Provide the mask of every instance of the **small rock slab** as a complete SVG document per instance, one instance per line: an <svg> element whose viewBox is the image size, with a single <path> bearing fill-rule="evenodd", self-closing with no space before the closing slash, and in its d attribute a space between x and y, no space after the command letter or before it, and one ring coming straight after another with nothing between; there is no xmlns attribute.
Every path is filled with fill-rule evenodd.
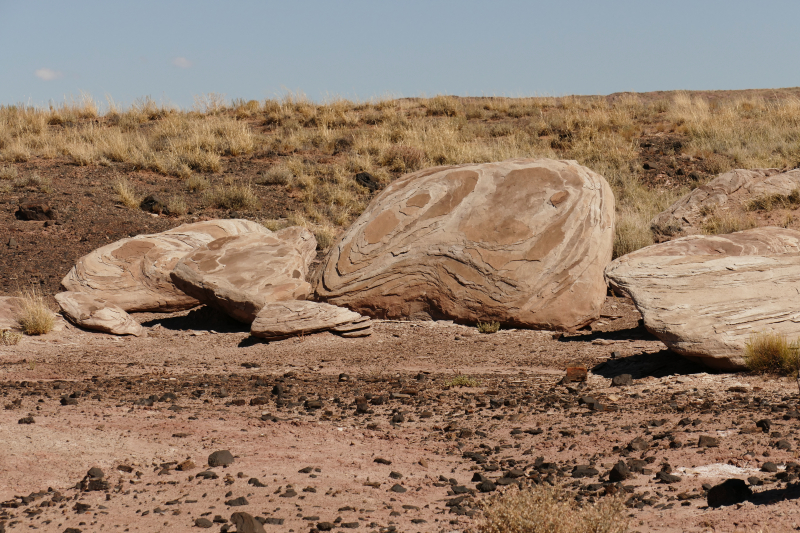
<svg viewBox="0 0 800 533"><path fill-rule="evenodd" d="M248 513L244 512L236 512L231 515L231 521L236 527L236 533L266 533L265 529L261 523Z"/></svg>
<svg viewBox="0 0 800 533"><path fill-rule="evenodd" d="M251 336L275 340L296 335L313 333L328 330L361 319L361 315L347 309L328 304L308 301L285 301L265 305L258 314L251 327Z"/></svg>
<svg viewBox="0 0 800 533"><path fill-rule="evenodd" d="M223 237L251 233L271 234L270 230L252 221L231 219L227 220L214 220L182 225L161 233L126 238L97 249L82 257L64 278L61 283L65 290L86 293L113 303L128 312L137 311L156 311L165 312L189 309L201 303L177 288L170 279L170 273L181 258L201 246Z"/></svg>
<svg viewBox="0 0 800 533"><path fill-rule="evenodd" d="M22 298L5 296L0 296L0 331L5 330L19 330L18 317L23 309L23 304L24 302Z"/></svg>
<svg viewBox="0 0 800 533"><path fill-rule="evenodd" d="M15 218L19 220L28 221L40 221L55 220L56 214L47 203L40 201L27 201L23 200L15 213Z"/></svg>
<svg viewBox="0 0 800 533"><path fill-rule="evenodd" d="M613 261L606 267L605 276L613 290L630 295L643 317L645 327L675 352L715 368L726 369L740 369L745 367L743 355L746 342L753 333L765 331L785 335L791 339L800 336L800 316L796 295L800 293L800 231L774 227L764 227L725 235L695 235L643 248Z"/></svg>
<svg viewBox="0 0 800 533"><path fill-rule="evenodd" d="M271 234L254 233L218 239L198 248L181 259L171 273L171 280L184 292L202 302L218 308L233 318L248 324L253 322L261 308L268 303L286 300L305 300L312 291L311 286L305 279L310 264L315 256L316 240L312 233L305 228L293 227Z"/></svg>
<svg viewBox="0 0 800 533"><path fill-rule="evenodd" d="M140 336L146 333L140 324L121 308L107 301L90 294L68 291L55 295L55 299L61 309L62 315L75 325L88 329L119 335L129 335Z"/></svg>
<svg viewBox="0 0 800 533"><path fill-rule="evenodd" d="M800 189L800 170L796 169L786 172L775 169L755 169L751 170L737 169L720 175L705 185L695 189L658 215L652 220L651 225L656 234L665 237L699 234L709 213L720 213L722 209L743 209L743 204L758 197L775 194L789 195L796 189Z"/></svg>

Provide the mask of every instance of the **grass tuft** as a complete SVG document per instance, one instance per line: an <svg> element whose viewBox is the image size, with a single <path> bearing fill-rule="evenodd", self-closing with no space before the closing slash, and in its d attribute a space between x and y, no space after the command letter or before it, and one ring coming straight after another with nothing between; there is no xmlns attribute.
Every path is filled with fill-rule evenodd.
<svg viewBox="0 0 800 533"><path fill-rule="evenodd" d="M705 234L712 235L727 234L754 228L758 225L751 217L735 213L714 214L708 217L703 224L702 229Z"/></svg>
<svg viewBox="0 0 800 533"><path fill-rule="evenodd" d="M477 328L480 333L488 334L495 333L500 330L500 322L477 322Z"/></svg>
<svg viewBox="0 0 800 533"><path fill-rule="evenodd" d="M55 314L48 308L42 295L38 293L36 289L31 289L24 292L19 296L23 300L21 313L17 318L18 323L23 332L27 335L42 335L50 332L53 328L55 324Z"/></svg>
<svg viewBox="0 0 800 533"><path fill-rule="evenodd" d="M751 371L759 373L768 373L795 376L800 368L800 339L790 342L785 335L771 332L760 332L752 334L745 345L744 359L747 366Z"/></svg>
<svg viewBox="0 0 800 533"><path fill-rule="evenodd" d="M117 195L120 202L126 207L130 209L139 209L141 199L132 184L125 178L121 178L114 183L114 191Z"/></svg>
<svg viewBox="0 0 800 533"><path fill-rule="evenodd" d="M459 375L454 378L446 383L447 386L452 387L479 387L481 383L480 381L472 377L465 375Z"/></svg>
<svg viewBox="0 0 800 533"><path fill-rule="evenodd" d="M796 208L800 203L800 190L796 189L789 194L785 195L778 193L763 195L749 201L745 206L747 211L771 211L777 208Z"/></svg>
<svg viewBox="0 0 800 533"><path fill-rule="evenodd" d="M260 205L260 201L254 192L250 183L238 183L231 179L226 179L222 184L207 191L204 196L204 201L207 207L222 209L249 210L257 209Z"/></svg>
<svg viewBox="0 0 800 533"><path fill-rule="evenodd" d="M621 497L605 497L595 504L588 504L582 507L560 486L550 487L546 485L539 485L529 489L508 491L501 495L493 497L484 502L483 515L476 528L477 533L625 533L628 529L628 520L626 516L624 501Z"/></svg>
<svg viewBox="0 0 800 533"><path fill-rule="evenodd" d="M7 346L17 345L22 338L21 334L17 332L9 330L0 330L0 344Z"/></svg>

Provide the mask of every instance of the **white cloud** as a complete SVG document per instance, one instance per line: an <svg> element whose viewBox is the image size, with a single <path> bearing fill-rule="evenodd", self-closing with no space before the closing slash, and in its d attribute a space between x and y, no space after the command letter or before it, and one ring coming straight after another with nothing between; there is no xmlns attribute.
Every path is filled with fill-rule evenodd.
<svg viewBox="0 0 800 533"><path fill-rule="evenodd" d="M35 71L35 76L44 81L52 81L63 77L63 73L58 71L53 70L48 68L42 68Z"/></svg>
<svg viewBox="0 0 800 533"><path fill-rule="evenodd" d="M179 68L186 69L191 67L193 63L184 57L175 57L172 61L173 65Z"/></svg>

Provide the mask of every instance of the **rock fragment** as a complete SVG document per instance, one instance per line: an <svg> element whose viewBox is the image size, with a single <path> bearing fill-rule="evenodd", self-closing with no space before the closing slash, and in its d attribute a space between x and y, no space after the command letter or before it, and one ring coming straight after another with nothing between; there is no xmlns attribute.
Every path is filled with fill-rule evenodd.
<svg viewBox="0 0 800 533"><path fill-rule="evenodd" d="M77 326L92 330L119 335L128 335L141 336L145 334L144 330L140 324L121 308L114 304L105 300L86 293L67 291L55 295L55 299L59 306L64 317Z"/></svg>

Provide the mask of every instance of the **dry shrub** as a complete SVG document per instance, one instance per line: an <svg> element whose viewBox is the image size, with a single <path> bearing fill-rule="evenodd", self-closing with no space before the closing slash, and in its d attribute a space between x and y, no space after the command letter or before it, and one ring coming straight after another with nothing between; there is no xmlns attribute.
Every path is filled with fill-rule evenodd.
<svg viewBox="0 0 800 533"><path fill-rule="evenodd" d="M20 341L22 337L20 333L10 330L0 330L0 344L7 346L17 345Z"/></svg>
<svg viewBox="0 0 800 533"><path fill-rule="evenodd" d="M615 259L654 243L653 234L649 226L649 220L646 215L638 211L631 209L623 209L617 214L615 226L615 237L613 247L613 258Z"/></svg>
<svg viewBox="0 0 800 533"><path fill-rule="evenodd" d="M320 250L325 251L333 245L336 239L336 230L328 225L321 225L323 226L312 227L311 230L314 234L317 242L317 249Z"/></svg>
<svg viewBox="0 0 800 533"><path fill-rule="evenodd" d="M455 117L462 111L463 107L456 97L450 96L438 95L433 98L425 102L426 112L427 116L440 116Z"/></svg>
<svg viewBox="0 0 800 533"><path fill-rule="evenodd" d="M221 209L250 210L257 209L260 205L260 200L255 194L250 183L238 183L231 179L226 179L222 184L207 191L204 196L204 203L209 207Z"/></svg>
<svg viewBox="0 0 800 533"><path fill-rule="evenodd" d="M186 181L186 188L191 192L204 191L211 185L208 179L202 176L196 175L192 174L194 175L190 175Z"/></svg>
<svg viewBox="0 0 800 533"><path fill-rule="evenodd" d="M182 216L188 213L188 207L185 199L181 196L174 196L169 198L167 202L167 208L170 215Z"/></svg>
<svg viewBox="0 0 800 533"><path fill-rule="evenodd" d="M42 295L35 289L31 289L23 292L19 297L23 299L21 312L17 318L18 323L23 332L27 335L40 335L48 333L52 330L55 324L55 315L47 306Z"/></svg>
<svg viewBox="0 0 800 533"><path fill-rule="evenodd" d="M141 199L132 184L125 178L119 178L114 184L114 191L117 195L120 202L126 207L130 209L139 209Z"/></svg>
<svg viewBox="0 0 800 533"><path fill-rule="evenodd" d="M256 179L256 183L260 185L287 185L291 183L294 176L293 172L285 165L281 164L270 167L267 171L265 171Z"/></svg>
<svg viewBox="0 0 800 533"><path fill-rule="evenodd" d="M0 168L0 180L16 180L18 176L18 171L16 167L12 166L5 166Z"/></svg>
<svg viewBox="0 0 800 533"><path fill-rule="evenodd" d="M472 377L465 375L459 375L447 382L446 385L450 387L479 387L481 383L480 381Z"/></svg>
<svg viewBox="0 0 800 533"><path fill-rule="evenodd" d="M488 334L495 333L500 330L500 322L493 321L493 322L477 322L477 328L480 333Z"/></svg>
<svg viewBox="0 0 800 533"><path fill-rule="evenodd" d="M13 184L15 189L29 189L38 190L42 192L48 193L52 192L52 183L49 177L43 177L35 171L27 175L16 179Z"/></svg>
<svg viewBox="0 0 800 533"><path fill-rule="evenodd" d="M742 214L733 212L725 212L720 214L713 214L706 219L703 224L702 229L704 233L710 235L727 234L754 228L758 225L752 218Z"/></svg>
<svg viewBox="0 0 800 533"><path fill-rule="evenodd" d="M800 340L790 342L785 335L771 332L761 332L752 334L745 345L744 359L747 366L751 371L761 373L770 373L795 376L800 366Z"/></svg>
<svg viewBox="0 0 800 533"><path fill-rule="evenodd" d="M411 172L422 168L425 160L425 153L420 149L412 146L396 145L392 145L385 151L380 160L381 165L389 168L391 171L404 173Z"/></svg>
<svg viewBox="0 0 800 533"><path fill-rule="evenodd" d="M477 533L623 533L628 531L628 521L625 512L624 499L617 497L604 497L597 503L580 507L562 486L550 487L546 485L540 485L529 489L508 491L485 502L483 516L476 528Z"/></svg>
<svg viewBox="0 0 800 533"><path fill-rule="evenodd" d="M776 208L796 208L800 202L800 190L796 189L789 194L785 195L778 193L762 195L753 199L746 203L745 207L747 211L770 211Z"/></svg>

